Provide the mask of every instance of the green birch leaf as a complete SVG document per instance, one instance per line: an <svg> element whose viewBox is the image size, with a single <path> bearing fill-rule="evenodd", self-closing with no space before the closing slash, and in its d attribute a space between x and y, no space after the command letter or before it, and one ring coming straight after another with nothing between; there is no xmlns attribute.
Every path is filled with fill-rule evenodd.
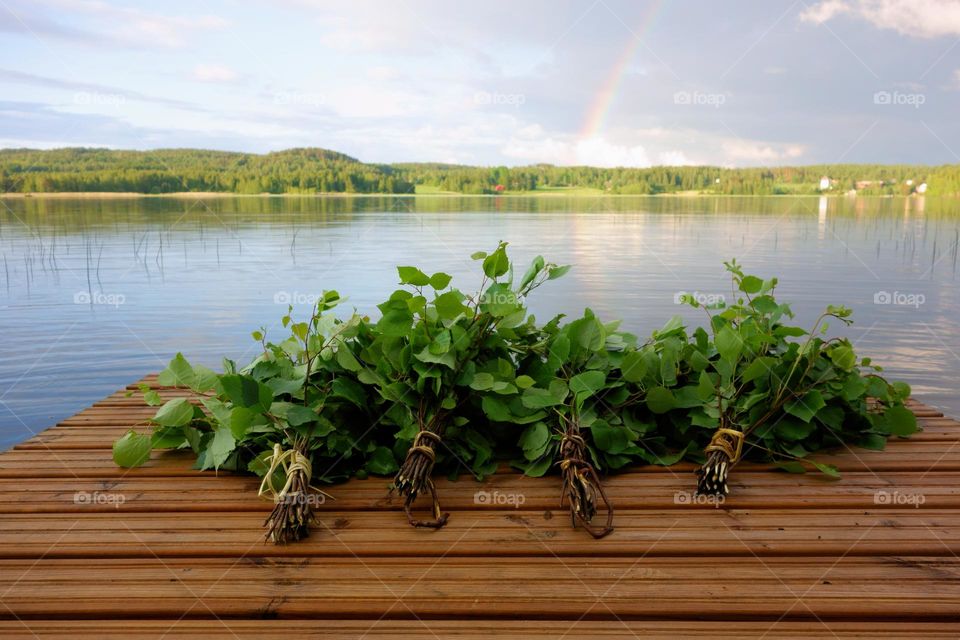
<svg viewBox="0 0 960 640"><path fill-rule="evenodd" d="M132 468L141 466L149 459L152 448L151 437L131 430L119 439L113 443L113 460L118 466L126 468Z"/></svg>

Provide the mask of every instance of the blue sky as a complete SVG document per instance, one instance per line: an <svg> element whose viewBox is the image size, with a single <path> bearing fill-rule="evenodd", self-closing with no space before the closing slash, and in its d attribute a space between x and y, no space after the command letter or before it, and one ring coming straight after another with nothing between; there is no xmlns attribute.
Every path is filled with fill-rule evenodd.
<svg viewBox="0 0 960 640"><path fill-rule="evenodd" d="M620 0L529 0L466 2L423 0L329 0L110 2L98 0L0 0L0 147L106 146L120 148L194 147L261 152L298 146L330 147L370 162L427 161L515 165L537 163L645 166L664 164L711 164L741 166L851 162L960 163L960 0L638 1Z"/></svg>

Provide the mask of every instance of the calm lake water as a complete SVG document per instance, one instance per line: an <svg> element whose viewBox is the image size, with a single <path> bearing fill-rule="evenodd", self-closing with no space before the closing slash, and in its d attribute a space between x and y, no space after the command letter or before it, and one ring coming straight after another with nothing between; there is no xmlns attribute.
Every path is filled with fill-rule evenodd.
<svg viewBox="0 0 960 640"><path fill-rule="evenodd" d="M512 256L524 265L536 254L576 266L567 276L538 290L530 305L541 319L559 312L578 314L586 305L606 317L624 319L625 327L644 336L677 313L693 324L703 323L703 313L675 303L678 294L729 295L730 286L721 263L735 256L751 274L780 277L779 295L793 303L799 322L809 325L827 303L842 303L854 308L855 325L845 330L860 351L886 366L888 375L908 381L922 400L960 417L960 295L957 258L960 201L917 198L374 198L66 199L0 199L0 450L22 440L150 372L159 370L177 350L192 360L217 367L223 355L245 362L256 354L250 331L262 325L279 335L279 318L290 301L302 315L322 289L338 289L359 310L369 313L397 284L395 265L408 264L450 272L463 290L479 284L469 253L490 249L501 239L511 242Z"/></svg>

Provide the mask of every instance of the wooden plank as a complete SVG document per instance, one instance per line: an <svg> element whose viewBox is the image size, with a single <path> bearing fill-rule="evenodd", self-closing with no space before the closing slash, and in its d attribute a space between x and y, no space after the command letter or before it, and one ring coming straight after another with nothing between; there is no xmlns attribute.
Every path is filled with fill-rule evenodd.
<svg viewBox="0 0 960 640"><path fill-rule="evenodd" d="M161 476L192 477L202 473L191 468L196 457L189 451L153 451L149 462L142 467L131 469L120 468L112 461L112 450L106 449L53 450L41 448L37 449L14 449L0 455L0 478L76 478L81 477L103 479L124 476Z"/></svg>
<svg viewBox="0 0 960 640"><path fill-rule="evenodd" d="M271 506L257 498L258 477L205 473L184 481L178 478L130 476L107 480L34 478L27 482L0 478L0 513L103 512L132 511L266 511ZM723 508L782 509L786 508L893 509L921 502L924 509L960 508L960 474L939 472L924 474L894 472L876 473L846 473L841 481L832 481L821 475L770 473L736 475L730 480L731 493L724 502ZM494 510L521 502L526 510L555 509L561 494L557 477L531 479L515 474L496 474L479 483L466 478L456 482L437 478L437 486L445 509ZM612 503L621 509L675 509L682 512L716 508L715 502L694 499L695 480L692 473L626 474L609 477L604 484ZM387 493L388 478L353 479L347 487L331 487L337 510L400 509L400 499Z"/></svg>
<svg viewBox="0 0 960 640"><path fill-rule="evenodd" d="M880 511L787 511L703 510L687 513L672 511L618 511L615 534L597 542L590 539L582 531L573 529L566 513L559 511L455 511L448 527L434 533L407 527L401 518L378 512L321 511L319 524L309 538L293 547L262 545L264 515L260 513L223 512L127 514L66 514L8 515L0 519L0 558L64 558L239 557L252 551L263 557L282 557L292 553L305 557L382 556L414 557L463 556L559 557L576 556L637 557L639 548L649 557L672 556L895 556L907 549L913 554L928 556L960 556L960 511L908 510Z"/></svg>
<svg viewBox="0 0 960 640"><path fill-rule="evenodd" d="M468 640L558 640L591 640L595 638L606 640L673 640L698 637L737 640L837 638L914 638L926 640L954 640L960 636L960 623L921 623L824 621L820 622L771 621L765 622L735 621L714 622L694 621L591 621L543 620L539 621L433 620L324 620L321 625L312 620L115 620L46 620L0 621L0 634L11 640L55 640L92 639L115 640L132 637L148 640L213 640L224 638L235 640L369 640L421 638Z"/></svg>
<svg viewBox="0 0 960 640"><path fill-rule="evenodd" d="M100 559L92 573L89 560L0 560L0 590L9 614L21 617L44 616L55 610L60 616L125 618L178 616L199 607L198 617L336 617L528 619L604 619L610 616L682 619L751 619L783 615L785 619L883 619L955 621L960 610L960 562L957 558L843 557L825 567L821 558L741 558L706 562L701 558L460 558L447 556L439 558L323 558L163 559Z"/></svg>

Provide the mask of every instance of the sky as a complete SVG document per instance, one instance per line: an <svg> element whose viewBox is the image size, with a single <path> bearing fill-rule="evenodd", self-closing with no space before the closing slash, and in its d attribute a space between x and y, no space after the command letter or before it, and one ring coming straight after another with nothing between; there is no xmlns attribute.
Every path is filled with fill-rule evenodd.
<svg viewBox="0 0 960 640"><path fill-rule="evenodd" d="M139 149L182 147L258 152L309 146L334 149L368 162L428 161L509 166L541 163L644 167L658 165L768 166L848 162L944 164L960 162L960 0L684 0L349 0L322 0L121 2L101 0L0 0L0 147L98 146Z"/></svg>

